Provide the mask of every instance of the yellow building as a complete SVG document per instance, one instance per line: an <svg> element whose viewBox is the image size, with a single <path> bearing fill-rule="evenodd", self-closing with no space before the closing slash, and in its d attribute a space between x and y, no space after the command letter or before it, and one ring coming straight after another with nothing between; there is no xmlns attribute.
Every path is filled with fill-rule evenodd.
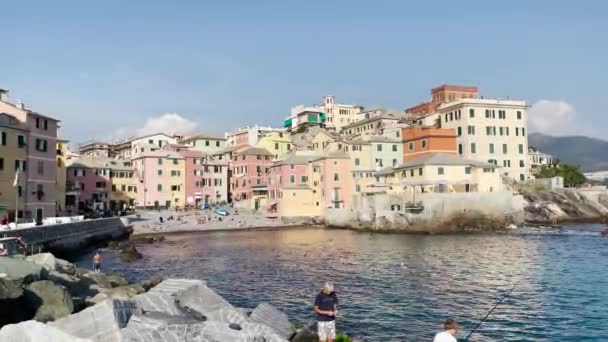
<svg viewBox="0 0 608 342"><path fill-rule="evenodd" d="M26 170L27 151L26 147L27 131L26 126L14 117L10 115L2 113L0 116L0 220L6 217L11 221L14 221L15 206L18 205L19 217L23 217L23 213L26 179L24 172L21 172L18 180L18 186L14 187L15 175L18 166Z"/></svg>
<svg viewBox="0 0 608 342"><path fill-rule="evenodd" d="M111 186L110 203L110 209L113 211L117 211L126 209L131 206L134 206L138 191L138 181L134 174L134 170L130 161L117 159L118 160L111 160L107 163L110 169Z"/></svg>
<svg viewBox="0 0 608 342"><path fill-rule="evenodd" d="M57 164L56 183L56 198L57 214L61 216L65 213L66 188L66 171L66 159L68 158L69 150L67 145L69 140L57 139L56 146L57 154L56 158Z"/></svg>
<svg viewBox="0 0 608 342"><path fill-rule="evenodd" d="M172 153L171 155L167 156L167 161L165 165L167 172L167 188L170 193L173 205L174 206L183 208L186 204L186 196L185 192L186 184L185 179L186 175L185 164L185 159L181 155Z"/></svg>
<svg viewBox="0 0 608 342"><path fill-rule="evenodd" d="M289 134L281 132L267 132L262 135L258 140L256 147L263 148L267 150L274 155L274 159L279 158L285 154L291 151L293 145Z"/></svg>
<svg viewBox="0 0 608 342"><path fill-rule="evenodd" d="M439 153L434 153L423 156L405 163L397 167L388 169L375 173L376 181L373 187L378 188L390 193L400 193L405 192L411 195L415 200L415 193L426 192L495 192L502 191L502 183L500 174L494 164L465 159L457 156Z"/></svg>

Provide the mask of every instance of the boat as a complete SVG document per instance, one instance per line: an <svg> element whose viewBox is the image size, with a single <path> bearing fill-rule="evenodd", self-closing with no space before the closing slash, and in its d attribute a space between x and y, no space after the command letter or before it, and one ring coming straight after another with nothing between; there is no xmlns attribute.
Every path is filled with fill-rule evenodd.
<svg viewBox="0 0 608 342"><path fill-rule="evenodd" d="M227 216L228 214L228 213L225 209L221 207L218 207L214 209L215 213L222 216Z"/></svg>

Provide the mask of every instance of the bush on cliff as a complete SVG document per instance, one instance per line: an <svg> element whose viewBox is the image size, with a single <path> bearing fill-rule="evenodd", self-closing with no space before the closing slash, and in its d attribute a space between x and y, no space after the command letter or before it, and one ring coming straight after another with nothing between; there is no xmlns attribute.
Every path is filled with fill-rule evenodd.
<svg viewBox="0 0 608 342"><path fill-rule="evenodd" d="M584 184L587 180L583 173L581 172L579 167L566 164L562 164L554 167L549 167L543 166L539 171L537 175L538 178L550 178L558 176L563 177L564 181L564 185L569 187L573 187Z"/></svg>

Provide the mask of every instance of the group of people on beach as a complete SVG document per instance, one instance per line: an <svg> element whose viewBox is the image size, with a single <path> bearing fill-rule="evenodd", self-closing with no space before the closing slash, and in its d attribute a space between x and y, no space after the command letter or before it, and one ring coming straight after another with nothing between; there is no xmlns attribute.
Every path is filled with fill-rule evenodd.
<svg viewBox="0 0 608 342"><path fill-rule="evenodd" d="M316 315L317 325L317 332L320 342L334 342L336 338L336 332L335 321L338 314L338 299L332 283L326 282L320 292L316 295L313 308ZM443 330L435 335L433 342L457 342L456 335L458 329L458 325L455 320L449 318L444 323Z"/></svg>

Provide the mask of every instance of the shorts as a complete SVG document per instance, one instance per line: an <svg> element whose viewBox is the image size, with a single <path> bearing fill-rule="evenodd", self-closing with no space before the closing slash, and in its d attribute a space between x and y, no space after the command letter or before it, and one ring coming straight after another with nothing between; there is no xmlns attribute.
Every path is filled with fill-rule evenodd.
<svg viewBox="0 0 608 342"><path fill-rule="evenodd" d="M335 325L335 321L331 320L333 321L319 321L317 322L318 330L318 336L321 341L327 340L330 339L335 339L336 335Z"/></svg>
<svg viewBox="0 0 608 342"><path fill-rule="evenodd" d="M94 270L100 270L100 263L94 263Z"/></svg>

